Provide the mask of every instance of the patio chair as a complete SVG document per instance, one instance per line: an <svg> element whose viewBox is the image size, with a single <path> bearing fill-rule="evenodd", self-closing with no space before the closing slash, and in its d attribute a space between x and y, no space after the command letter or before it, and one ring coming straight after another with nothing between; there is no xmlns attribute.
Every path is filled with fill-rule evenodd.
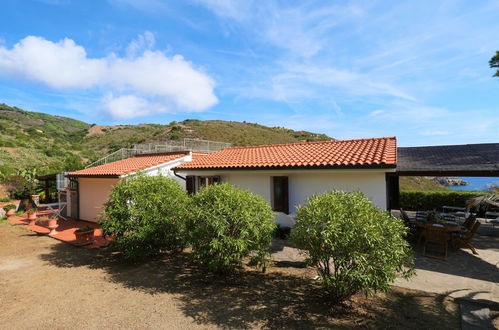
<svg viewBox="0 0 499 330"><path fill-rule="evenodd" d="M499 226L499 217L495 219L489 221L489 223L491 223L493 227L494 230L495 228L495 226Z"/></svg>
<svg viewBox="0 0 499 330"><path fill-rule="evenodd" d="M424 230L425 244L424 242L423 255L425 256L439 259L447 261L448 243L450 239L448 234L446 231L444 226L438 225L427 225ZM433 254L427 254L427 250L428 245L438 246L443 248L444 255L443 257L439 255Z"/></svg>
<svg viewBox="0 0 499 330"><path fill-rule="evenodd" d="M412 221L411 220L407 213L401 208L400 211L401 219L403 220L404 224L409 230L408 234L408 238L411 239L417 236L417 233L418 229L415 223Z"/></svg>
<svg viewBox="0 0 499 330"><path fill-rule="evenodd" d="M467 230L465 231L470 231L477 221L477 219L475 215L471 214L466 219L463 224L462 226Z"/></svg>
<svg viewBox="0 0 499 330"><path fill-rule="evenodd" d="M469 231L462 236L454 239L454 244L456 248L466 247L470 248L473 253L474 254L478 255L478 251L477 253L475 246L472 244L472 240L476 232L480 226L480 222L476 221L470 231Z"/></svg>

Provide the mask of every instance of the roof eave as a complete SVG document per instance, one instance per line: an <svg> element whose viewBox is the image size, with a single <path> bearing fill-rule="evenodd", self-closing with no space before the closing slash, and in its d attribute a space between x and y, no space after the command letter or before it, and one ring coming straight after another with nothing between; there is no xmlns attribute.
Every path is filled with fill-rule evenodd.
<svg viewBox="0 0 499 330"><path fill-rule="evenodd" d="M367 165L346 165L324 166L277 166L243 167L199 167L195 168L191 167L188 168L176 167L173 168L174 171L228 171L251 170L309 170L332 169L392 169L396 168L396 164L369 164Z"/></svg>
<svg viewBox="0 0 499 330"><path fill-rule="evenodd" d="M99 175L95 174L89 175L80 175L76 174L76 175L67 174L66 177L71 178L120 178L120 175Z"/></svg>

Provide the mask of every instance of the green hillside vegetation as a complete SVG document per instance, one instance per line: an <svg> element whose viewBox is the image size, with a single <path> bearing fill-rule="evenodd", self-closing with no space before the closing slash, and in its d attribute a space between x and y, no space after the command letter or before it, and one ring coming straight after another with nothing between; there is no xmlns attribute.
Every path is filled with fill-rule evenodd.
<svg viewBox="0 0 499 330"><path fill-rule="evenodd" d="M331 140L331 137L324 134L319 134L302 131L296 131L280 127L269 127L253 123L217 120L210 120L204 121L192 119L188 119L181 122L172 122L167 125L154 124L124 125L109 127L98 127L103 134L92 135L84 139L84 145L103 153L111 152L124 147L129 147L136 144L158 141L181 140L185 138L190 138L224 142L229 142L236 146L254 145L310 141Z"/></svg>
<svg viewBox="0 0 499 330"><path fill-rule="evenodd" d="M447 191L451 190L451 189L438 183L427 177L411 176L405 177L400 177L400 190L419 191L423 190L426 191L443 191L447 190Z"/></svg>
<svg viewBox="0 0 499 330"><path fill-rule="evenodd" d="M191 138L225 142L238 146L330 140L330 136L304 131L296 131L282 127L268 127L254 123L216 120L203 121L194 119L188 119L181 122L172 122L168 124L148 124L107 126L91 125L81 121L65 117L48 115L43 113L27 111L0 103L0 180L16 173L18 169L29 168L36 168L39 175L47 174L67 170L75 170L116 150L136 144L158 141L180 141L184 138ZM427 177L402 177L400 182L401 190L450 190Z"/></svg>
<svg viewBox="0 0 499 330"><path fill-rule="evenodd" d="M82 167L82 159L88 159L98 156L81 143L87 132L89 125L80 121L69 118L27 111L14 107L10 107L4 104L0 104L0 179L15 173L19 169L30 167L37 167L39 173L49 172L53 170L63 170Z"/></svg>
<svg viewBox="0 0 499 330"><path fill-rule="evenodd" d="M28 111L0 103L0 180L16 173L18 169L27 168L36 168L39 175L81 168L85 165L121 148L131 147L135 144L162 141L180 140L184 138L192 138L228 142L236 146L298 142L305 141L331 140L330 136L303 131L296 131L280 127L269 127L252 123L215 120L204 121L192 119L166 124L150 124L107 126L91 125L84 122L69 118Z"/></svg>

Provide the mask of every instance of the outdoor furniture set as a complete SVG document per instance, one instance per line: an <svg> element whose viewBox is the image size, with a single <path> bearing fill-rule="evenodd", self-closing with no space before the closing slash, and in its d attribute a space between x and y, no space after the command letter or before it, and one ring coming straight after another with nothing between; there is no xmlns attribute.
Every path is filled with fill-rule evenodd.
<svg viewBox="0 0 499 330"><path fill-rule="evenodd" d="M447 260L448 250L449 243L453 248L469 248L474 254L478 254L475 247L472 243L473 238L480 225L475 215L470 214L461 225L455 217L453 217L448 214L443 214L433 211L418 211L414 220L410 218L406 212L401 209L400 212L405 225L409 228L409 238L417 241L417 244L421 244L424 240L423 251L423 255L440 259ZM440 248L444 256L430 253L429 245L434 253L434 247Z"/></svg>

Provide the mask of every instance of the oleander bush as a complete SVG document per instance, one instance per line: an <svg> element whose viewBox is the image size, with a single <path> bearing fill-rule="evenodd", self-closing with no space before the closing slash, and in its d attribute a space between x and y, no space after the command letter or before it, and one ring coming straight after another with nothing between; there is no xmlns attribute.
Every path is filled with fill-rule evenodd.
<svg viewBox="0 0 499 330"><path fill-rule="evenodd" d="M188 226L193 257L213 272L222 273L229 273L234 271L242 265L243 258L250 257L250 264L261 267L264 271L269 257L269 248L275 226L273 213L269 205L261 196L255 195L248 191L237 188L226 183L221 183L204 188L192 198L192 208L189 218Z"/></svg>
<svg viewBox="0 0 499 330"><path fill-rule="evenodd" d="M173 252L180 251L186 246L186 232L185 228L186 210L189 199L185 191L175 180L161 176L148 176L138 175L121 181L114 186L101 218L100 224L105 235L111 235L116 236L111 246L122 252L125 258L133 261L140 260L163 251Z"/></svg>
<svg viewBox="0 0 499 330"><path fill-rule="evenodd" d="M390 288L390 284L399 276L407 278L414 273L412 251L405 239L406 229L401 220L392 216L387 211L382 211L371 203L361 192L330 191L320 195L315 195L309 198L306 205L299 207L297 211L296 224L291 233L291 239L298 248L305 251L308 264L316 268L321 282L330 299L337 302L344 300L359 292L363 292L368 295L380 291L386 291Z"/></svg>
<svg viewBox="0 0 499 330"><path fill-rule="evenodd" d="M400 196L400 207L407 210L431 210L435 209L440 211L443 205L444 206L466 207L466 201L472 198L486 194L484 192L472 191L401 191Z"/></svg>

